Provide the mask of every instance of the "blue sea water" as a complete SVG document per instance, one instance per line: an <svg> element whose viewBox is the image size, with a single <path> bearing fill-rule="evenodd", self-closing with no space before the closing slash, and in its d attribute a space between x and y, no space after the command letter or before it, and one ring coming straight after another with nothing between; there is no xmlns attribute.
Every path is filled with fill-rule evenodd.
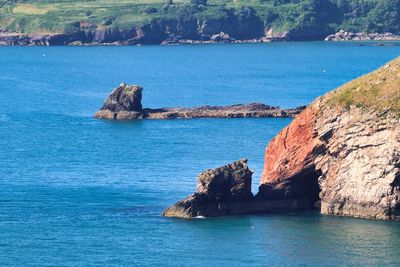
<svg viewBox="0 0 400 267"><path fill-rule="evenodd" d="M400 264L400 223L324 216L315 212L189 220L164 218L159 215L164 208L196 190L196 174L205 169L219 166L241 158L248 158L250 167L255 170L253 189L255 192L262 169L264 149L269 140L289 123L291 119L216 119L116 122L93 119L92 115L101 105L108 93L121 82L140 84L145 87L143 103L145 107L215 105L255 102L291 107L307 104L316 97L355 77L368 72L400 55L400 46L358 46L354 43L299 43L175 46L112 47L0 47L0 266L304 266L395 266Z"/></svg>

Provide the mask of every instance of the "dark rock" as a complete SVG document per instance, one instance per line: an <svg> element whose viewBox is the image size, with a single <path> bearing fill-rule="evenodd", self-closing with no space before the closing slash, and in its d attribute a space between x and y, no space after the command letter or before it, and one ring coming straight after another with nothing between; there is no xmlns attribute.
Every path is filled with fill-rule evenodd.
<svg viewBox="0 0 400 267"><path fill-rule="evenodd" d="M247 165L247 160L241 160L222 167L208 170L200 174L197 179L197 192L206 196L208 200L222 201L243 200L247 200L252 197L251 188L252 172Z"/></svg>
<svg viewBox="0 0 400 267"><path fill-rule="evenodd" d="M113 90L109 97L108 97L100 111L95 114L96 118L117 119L136 119L141 117L142 111L142 106L141 102L142 96L142 92L143 88L135 85L131 86L122 83L120 86Z"/></svg>
<svg viewBox="0 0 400 267"><path fill-rule="evenodd" d="M239 160L239 161L214 169L205 171L198 176L197 181L197 192L180 201L174 205L166 209L163 216L190 218L198 216L211 217L222 216L230 214L230 210L229 208L232 203L251 201L253 197L251 190L251 184L253 171L248 168L247 160Z"/></svg>

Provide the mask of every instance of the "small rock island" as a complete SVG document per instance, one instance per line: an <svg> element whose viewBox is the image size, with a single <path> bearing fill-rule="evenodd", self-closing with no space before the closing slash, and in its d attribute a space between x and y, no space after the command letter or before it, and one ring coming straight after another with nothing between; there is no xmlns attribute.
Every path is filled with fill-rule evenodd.
<svg viewBox="0 0 400 267"><path fill-rule="evenodd" d="M327 94L318 98L303 111L269 143L265 151L265 162L258 193L254 197L250 190L252 172L247 168L247 161L242 160L229 165L202 173L198 176L197 192L165 210L164 216L191 218L199 216L207 217L229 215L280 212L317 208L324 214L386 220L400 220L400 57L373 72L350 82Z"/></svg>
<svg viewBox="0 0 400 267"><path fill-rule="evenodd" d="M284 109L259 103L243 104L224 106L205 106L190 108L175 107L154 109L148 108L143 108L141 103L143 87L135 85L127 85L123 83L114 89L105 102L103 106L94 116L100 119L123 120L148 119L180 119L203 118L225 118L278 117L293 117L301 112L306 107L300 107L292 109Z"/></svg>

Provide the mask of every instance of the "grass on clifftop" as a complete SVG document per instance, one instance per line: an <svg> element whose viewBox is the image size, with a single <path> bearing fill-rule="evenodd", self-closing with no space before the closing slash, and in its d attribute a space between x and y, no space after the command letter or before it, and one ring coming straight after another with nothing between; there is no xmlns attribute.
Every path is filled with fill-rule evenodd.
<svg viewBox="0 0 400 267"><path fill-rule="evenodd" d="M347 108L353 106L370 109L380 112L389 112L400 116L400 57L383 66L377 70L352 81L338 88L338 89L327 95L327 102L329 106L338 105Z"/></svg>

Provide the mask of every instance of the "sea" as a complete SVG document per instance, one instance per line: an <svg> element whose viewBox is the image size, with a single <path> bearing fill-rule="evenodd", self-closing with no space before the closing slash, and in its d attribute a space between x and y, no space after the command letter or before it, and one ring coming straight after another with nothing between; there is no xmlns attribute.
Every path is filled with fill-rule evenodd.
<svg viewBox="0 0 400 267"><path fill-rule="evenodd" d="M150 108L179 106L224 105L257 102L288 108L309 104L315 98L354 78L371 71L400 55L398 42L377 46L373 43L284 42L280 43L158 46L36 47L0 47L0 266L400 266L400 222L366 220L322 215L315 211L187 220L161 217L163 210L196 190L196 177L201 171L246 158L253 171L253 192L257 191L262 170L265 147L278 132L291 122L290 118L194 119L164 120L112 121L94 119L93 115L102 105L109 93L122 82L144 86L143 105Z"/></svg>

